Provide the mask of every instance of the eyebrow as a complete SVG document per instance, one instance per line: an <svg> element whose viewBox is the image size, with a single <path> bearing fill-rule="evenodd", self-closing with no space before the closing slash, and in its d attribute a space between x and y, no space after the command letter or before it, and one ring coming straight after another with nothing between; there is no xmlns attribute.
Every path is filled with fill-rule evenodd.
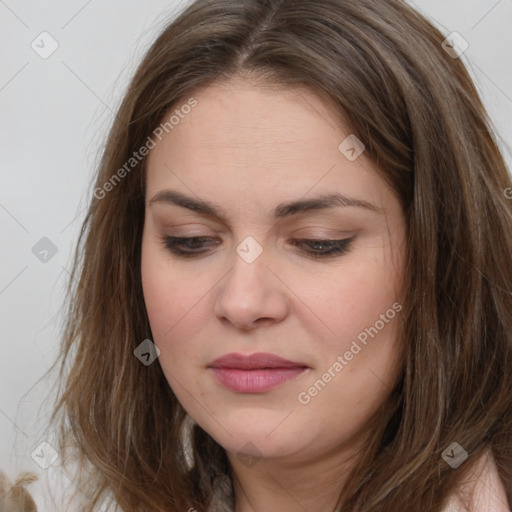
<svg viewBox="0 0 512 512"><path fill-rule="evenodd" d="M377 206L364 200L351 198L339 193L327 194L308 199L303 199L279 204L274 210L273 215L274 219L280 219L312 211L336 207L355 207L362 208L375 213L383 213L384 209ZM176 205L190 210L200 214L214 216L221 218L228 218L228 216L222 208L208 201L194 198L177 191L165 189L160 191L150 200L148 205L150 206L156 203L160 203Z"/></svg>

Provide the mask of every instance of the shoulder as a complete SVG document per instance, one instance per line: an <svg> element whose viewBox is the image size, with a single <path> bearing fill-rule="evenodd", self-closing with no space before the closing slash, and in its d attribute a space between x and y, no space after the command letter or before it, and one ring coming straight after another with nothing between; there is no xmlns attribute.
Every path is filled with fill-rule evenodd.
<svg viewBox="0 0 512 512"><path fill-rule="evenodd" d="M512 509L508 503L504 485L500 477L492 454L489 452L480 459L471 472L460 484L460 490L469 496L472 509L476 512L484 511L489 512L510 512ZM452 495L442 512L467 512L466 508L456 496Z"/></svg>

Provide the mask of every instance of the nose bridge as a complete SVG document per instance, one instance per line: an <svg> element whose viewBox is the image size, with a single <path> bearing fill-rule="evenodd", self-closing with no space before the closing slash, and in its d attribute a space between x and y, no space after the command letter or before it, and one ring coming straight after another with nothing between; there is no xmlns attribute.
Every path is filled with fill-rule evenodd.
<svg viewBox="0 0 512 512"><path fill-rule="evenodd" d="M233 258L233 265L231 271L227 274L226 279L224 293L235 294L239 303L250 302L255 303L258 299L258 295L264 294L268 279L264 274L269 272L267 268L268 259L262 246L253 237L248 236L239 243L235 250L236 253ZM243 299L246 294L247 298Z"/></svg>
<svg viewBox="0 0 512 512"><path fill-rule="evenodd" d="M266 266L272 266L268 260L268 254L258 242L252 237L246 237L236 248L232 268L221 282L220 291L216 300L216 314L227 319L232 323L239 326L249 326L260 318L278 318L283 316L287 309L285 297L280 288L280 282Z"/></svg>

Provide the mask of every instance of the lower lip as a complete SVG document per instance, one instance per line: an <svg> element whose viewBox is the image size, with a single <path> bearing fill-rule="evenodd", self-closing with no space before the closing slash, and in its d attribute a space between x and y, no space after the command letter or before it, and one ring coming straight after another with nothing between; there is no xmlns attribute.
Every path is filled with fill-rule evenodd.
<svg viewBox="0 0 512 512"><path fill-rule="evenodd" d="M296 377L308 369L304 367L292 367L290 368L260 369L250 370L227 368L212 368L213 372L220 383L233 391L245 393L254 393L263 392L271 389L278 385Z"/></svg>

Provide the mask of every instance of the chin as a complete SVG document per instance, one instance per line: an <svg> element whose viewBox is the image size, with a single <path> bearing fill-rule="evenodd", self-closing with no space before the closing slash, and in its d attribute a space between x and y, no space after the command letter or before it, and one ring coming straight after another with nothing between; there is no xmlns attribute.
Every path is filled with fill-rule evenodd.
<svg viewBox="0 0 512 512"><path fill-rule="evenodd" d="M282 416L276 421L261 421L260 413L260 422L256 425L250 415L246 415L244 419L234 422L221 422L226 430L217 425L213 428L204 429L227 451L236 456L244 457L263 458L267 459L291 456L296 453L300 442L290 431L283 426L278 426L282 420Z"/></svg>

